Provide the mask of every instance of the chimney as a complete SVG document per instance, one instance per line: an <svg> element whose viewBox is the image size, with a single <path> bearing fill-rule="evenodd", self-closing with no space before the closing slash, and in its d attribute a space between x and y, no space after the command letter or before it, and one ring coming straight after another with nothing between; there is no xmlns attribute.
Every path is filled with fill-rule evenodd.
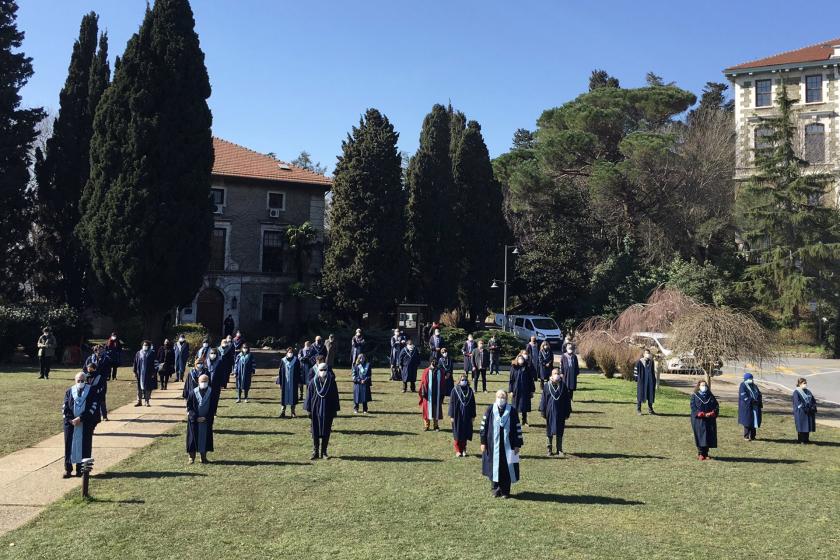
<svg viewBox="0 0 840 560"><path fill-rule="evenodd" d="M840 44L837 44L832 46L833 50L833 54L832 54L831 58L840 58Z"/></svg>

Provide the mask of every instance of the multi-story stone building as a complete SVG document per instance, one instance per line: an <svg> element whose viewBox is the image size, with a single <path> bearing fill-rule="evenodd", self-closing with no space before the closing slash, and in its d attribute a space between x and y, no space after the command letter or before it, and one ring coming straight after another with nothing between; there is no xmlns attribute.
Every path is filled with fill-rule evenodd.
<svg viewBox="0 0 840 560"><path fill-rule="evenodd" d="M736 130L736 179L745 179L754 172L754 154L756 147L761 147L762 137L768 130L762 126L762 117L773 116L776 111L776 97L780 88L785 86L791 99L796 99L796 111L798 126L798 149L801 157L811 163L810 171L840 175L840 38L726 68L724 72L732 85L734 95Z"/></svg>
<svg viewBox="0 0 840 560"><path fill-rule="evenodd" d="M217 335L222 331L223 320L231 314L236 325L251 336L293 328L299 314L304 320L316 316L319 311L317 300L304 301L300 310L293 305L290 287L303 274L305 282L319 275L323 262L323 244L325 196L331 185L330 178L282 162L225 140L214 138L215 157L212 172L212 190L215 226L209 243L210 265L201 288L190 305L179 310L180 322L200 322ZM298 225L309 221L317 231L317 239L309 255L307 269L300 272L286 241L285 230L291 225Z"/></svg>

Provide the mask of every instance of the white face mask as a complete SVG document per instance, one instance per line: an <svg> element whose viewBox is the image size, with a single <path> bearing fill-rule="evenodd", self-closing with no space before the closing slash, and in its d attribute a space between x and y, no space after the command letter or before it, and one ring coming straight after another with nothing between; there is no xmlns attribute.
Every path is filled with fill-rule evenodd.
<svg viewBox="0 0 840 560"><path fill-rule="evenodd" d="M117 338L116 336L112 336L111 339L112 340L116 340Z"/></svg>
<svg viewBox="0 0 840 560"><path fill-rule="evenodd" d="M496 406L500 407L500 408L505 406L507 402L507 400L502 398L497 398L495 401Z"/></svg>
<svg viewBox="0 0 840 560"><path fill-rule="evenodd" d="M142 348L144 351L148 351L149 350L149 346L147 345L143 345Z"/></svg>
<svg viewBox="0 0 840 560"><path fill-rule="evenodd" d="M746 379L744 382L747 384L752 384L753 382L753 380L751 379Z"/></svg>
<svg viewBox="0 0 840 560"><path fill-rule="evenodd" d="M243 354L247 354L249 353L249 349L247 348L243 348L242 351Z"/></svg>
<svg viewBox="0 0 840 560"><path fill-rule="evenodd" d="M801 383L800 388L803 390L807 389L807 384L802 384Z"/></svg>
<svg viewBox="0 0 840 560"><path fill-rule="evenodd" d="M318 371L318 375L321 379L322 378L326 377L327 373L327 370L325 369L319 369Z"/></svg>
<svg viewBox="0 0 840 560"><path fill-rule="evenodd" d="M203 389L207 389L208 385L208 383L206 382L200 382L198 385L200 389L205 390Z"/></svg>
<svg viewBox="0 0 840 560"><path fill-rule="evenodd" d="M214 352L215 353L210 353L209 356L211 360L215 360L217 356L218 355Z"/></svg>
<svg viewBox="0 0 840 560"><path fill-rule="evenodd" d="M185 342L185 338L184 337L180 337L179 340L180 344L181 343Z"/></svg>
<svg viewBox="0 0 840 560"><path fill-rule="evenodd" d="M436 331L434 332L435 336L439 336L440 334L440 332L438 331Z"/></svg>
<svg viewBox="0 0 840 560"><path fill-rule="evenodd" d="M287 352L286 357L288 359L292 359L293 355L293 353L291 352Z"/></svg>
<svg viewBox="0 0 840 560"><path fill-rule="evenodd" d="M699 389L700 392L702 393L706 393L707 391L707 386L705 385L701 385Z"/></svg>
<svg viewBox="0 0 840 560"><path fill-rule="evenodd" d="M467 384L467 380L461 380L459 384L460 384L461 387L466 387L468 383Z"/></svg>
<svg viewBox="0 0 840 560"><path fill-rule="evenodd" d="M407 347L409 350L413 350L414 347L413 344L408 344Z"/></svg>
<svg viewBox="0 0 840 560"><path fill-rule="evenodd" d="M209 343L205 342L202 345L203 348L207 348L209 347Z"/></svg>
<svg viewBox="0 0 840 560"><path fill-rule="evenodd" d="M80 381L82 382L76 382L76 387L78 391L79 391L83 390L86 384L84 381Z"/></svg>
<svg viewBox="0 0 840 560"><path fill-rule="evenodd" d="M517 359L517 364L520 365L524 365L524 358L521 358L521 357Z"/></svg>
<svg viewBox="0 0 840 560"><path fill-rule="evenodd" d="M447 356L447 352L442 352L441 355L442 357L446 357Z"/></svg>

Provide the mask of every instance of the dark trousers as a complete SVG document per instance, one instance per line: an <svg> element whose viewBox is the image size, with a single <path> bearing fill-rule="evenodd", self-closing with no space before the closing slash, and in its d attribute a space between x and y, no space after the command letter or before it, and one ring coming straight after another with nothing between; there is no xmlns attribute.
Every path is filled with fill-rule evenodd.
<svg viewBox="0 0 840 560"><path fill-rule="evenodd" d="M497 497L502 496L510 496L511 483L510 474L508 470L507 462L504 455L504 450L502 450L500 454L499 469L499 481L495 482L491 481L491 487L493 495Z"/></svg>
<svg viewBox="0 0 840 560"><path fill-rule="evenodd" d="M184 377L184 369L176 369L176 382L180 382L183 381Z"/></svg>
<svg viewBox="0 0 840 560"><path fill-rule="evenodd" d="M478 390L478 381L480 377L482 384L482 389L485 393L487 389L487 383L486 379L487 371L485 368L475 368L472 372L472 376L473 386L476 391Z"/></svg>
<svg viewBox="0 0 840 560"><path fill-rule="evenodd" d="M498 374L500 373L499 368L499 362L498 358L495 358L491 357L489 367L490 374Z"/></svg>
<svg viewBox="0 0 840 560"><path fill-rule="evenodd" d="M65 424L64 429L65 457L64 464L66 472L71 472L73 467L70 460L72 449L72 444L75 427L69 424ZM88 458L92 457L92 442L94 427L83 424L81 426L83 430L82 435L82 458ZM79 473L81 465L76 463L76 472Z"/></svg>
<svg viewBox="0 0 840 560"><path fill-rule="evenodd" d="M319 438L313 434L313 452L322 456L327 454L327 450L330 438L330 433L328 432L324 436ZM320 451L319 448L319 442L320 444Z"/></svg>
<svg viewBox="0 0 840 560"><path fill-rule="evenodd" d="M159 373L159 383L160 387L163 391L167 389L168 381L170 376L168 375L169 374Z"/></svg>
<svg viewBox="0 0 840 560"><path fill-rule="evenodd" d="M108 416L107 401L106 403L107 395L107 382L103 380L104 384L101 392L101 396L100 405L102 417L107 420Z"/></svg>
<svg viewBox="0 0 840 560"><path fill-rule="evenodd" d="M117 378L117 372L118 366L115 364L111 366L110 377L111 380L116 380Z"/></svg>
<svg viewBox="0 0 840 560"><path fill-rule="evenodd" d="M559 453L563 449L562 445L565 426L561 426L558 433L554 436L547 435L547 446L548 450L552 450L552 444L554 439L556 439L556 449Z"/></svg>
<svg viewBox="0 0 840 560"><path fill-rule="evenodd" d="M151 392L152 392L150 387L146 386L145 390L141 388L139 380L137 382L137 397L138 401L144 400L148 402L150 400Z"/></svg>
<svg viewBox="0 0 840 560"><path fill-rule="evenodd" d="M698 454L704 457L708 457L709 449L709 447L698 447Z"/></svg>
<svg viewBox="0 0 840 560"><path fill-rule="evenodd" d="M366 400L365 402L359 403L354 403L354 410L358 410L359 408L359 404L361 404L363 408L363 411L366 412L368 411L368 403Z"/></svg>
<svg viewBox="0 0 840 560"><path fill-rule="evenodd" d="M744 436L745 438L754 439L756 438L757 429L754 427L744 427Z"/></svg>
<svg viewBox="0 0 840 560"><path fill-rule="evenodd" d="M801 443L809 443L810 432L797 432L798 436L797 441Z"/></svg>
<svg viewBox="0 0 840 560"><path fill-rule="evenodd" d="M52 360L52 356L39 356L40 374L39 378L48 378L50 372L50 368Z"/></svg>
<svg viewBox="0 0 840 560"><path fill-rule="evenodd" d="M280 412L281 416L284 416L286 412L286 405L281 405L281 410ZM290 405L291 407L291 413L292 415L296 415L295 409L297 405Z"/></svg>
<svg viewBox="0 0 840 560"><path fill-rule="evenodd" d="M415 392L416 391L415 386L415 382L410 382L410 387L411 392ZM409 384L409 382L404 382L403 385L403 389L404 393L407 389Z"/></svg>
<svg viewBox="0 0 840 560"><path fill-rule="evenodd" d="M637 411L641 411L641 409L643 402L637 398ZM652 404L649 400L647 403L648 407L649 412L653 412L653 408Z"/></svg>

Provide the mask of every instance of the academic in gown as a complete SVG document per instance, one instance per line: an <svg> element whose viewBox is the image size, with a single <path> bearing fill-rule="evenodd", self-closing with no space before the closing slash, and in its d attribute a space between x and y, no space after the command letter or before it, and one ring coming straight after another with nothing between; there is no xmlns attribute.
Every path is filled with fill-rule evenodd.
<svg viewBox="0 0 840 560"><path fill-rule="evenodd" d="M184 384L182 392L182 397L185 401L192 392L194 388L198 386L198 377L203 374L207 374L207 368L202 363L201 367L196 366L187 373L184 380Z"/></svg>
<svg viewBox="0 0 840 560"><path fill-rule="evenodd" d="M399 358L403 348L405 347L406 339L405 335L400 334L400 335L391 337L390 344L390 351L389 360L392 372L392 380L397 380L399 377Z"/></svg>
<svg viewBox="0 0 840 560"><path fill-rule="evenodd" d="M579 372L579 364L577 355L575 354L564 353L561 358L560 365L561 372L563 375L563 380L565 384L570 391L570 395L573 401L574 392L576 389Z"/></svg>
<svg viewBox="0 0 840 560"><path fill-rule="evenodd" d="M336 382L332 375L328 374L324 377L317 377L309 384L303 409L309 413L311 421L311 432L313 440L313 459L317 459L319 455L323 458L328 458L327 452L333 421L340 409L339 395Z"/></svg>
<svg viewBox="0 0 840 560"><path fill-rule="evenodd" d="M100 419L99 401L95 391L91 385L85 384L80 392L74 383L65 393L62 412L63 416L65 451L65 477L70 476L74 463L76 467L76 476L81 476L81 459L92 458L92 441L95 428ZM80 418L81 422L78 426L73 426L71 422L76 417Z"/></svg>
<svg viewBox="0 0 840 560"><path fill-rule="evenodd" d="M360 404L361 404L365 413L368 409L368 403L373 400L371 388L372 383L371 368L370 363L367 362L362 364L358 364L353 367L352 376L352 380L354 384L353 391L354 407L354 411L357 411Z"/></svg>
<svg viewBox="0 0 840 560"><path fill-rule="evenodd" d="M554 366L554 354L550 347L547 349L540 349L538 357L538 375L541 382L543 383L549 379Z"/></svg>
<svg viewBox="0 0 840 560"><path fill-rule="evenodd" d="M793 391L792 402L796 430L798 434L798 441L805 443L809 443L809 432L816 432L816 424L817 402L810 390L806 389L798 388Z"/></svg>
<svg viewBox="0 0 840 560"><path fill-rule="evenodd" d="M760 427L762 420L762 414L763 400L761 392L758 386L754 383L747 383L746 380L740 384L739 389L738 421L744 428L744 438L750 440L754 440L756 436L756 430Z"/></svg>
<svg viewBox="0 0 840 560"><path fill-rule="evenodd" d="M445 387L445 374L443 370L439 365L434 368L428 367L423 372L418 390L419 402L426 430L428 430L431 422L433 423L435 430L439 429L438 421L443 418L442 409L442 405Z"/></svg>
<svg viewBox="0 0 840 560"><path fill-rule="evenodd" d="M176 382L181 381L189 364L190 344L185 340L183 343L177 341L174 346L175 370L176 378Z"/></svg>
<svg viewBox="0 0 840 560"><path fill-rule="evenodd" d="M466 452L467 440L471 441L473 437L473 423L476 416L476 404L474 391L469 385L461 386L460 384L451 389L448 413L452 423L452 432L454 443L455 452L461 456L466 456Z"/></svg>
<svg viewBox="0 0 840 560"><path fill-rule="evenodd" d="M249 390L251 386L252 378L255 372L255 364L253 354L240 352L236 357L234 369L237 393L237 401L244 397L247 402Z"/></svg>
<svg viewBox="0 0 840 560"><path fill-rule="evenodd" d="M454 361L447 351L447 356L440 355L438 359L438 366L443 369L445 377L444 398L450 394L455 384L454 377Z"/></svg>
<svg viewBox="0 0 840 560"><path fill-rule="evenodd" d="M207 462L206 453L214 451L213 442L213 428L214 416L213 409L212 386L202 390L196 386L187 398L186 405L188 416L188 424L186 442L186 450L190 457L194 458L197 452L200 456L202 462ZM197 421L201 417L205 418L204 422Z"/></svg>
<svg viewBox="0 0 840 560"><path fill-rule="evenodd" d="M717 447L717 430L716 419L719 413L719 406L716 399L709 389L705 394L698 391L693 393L690 398L691 416L691 421L695 444L698 450L698 458L704 459L708 459L708 449Z"/></svg>
<svg viewBox="0 0 840 560"><path fill-rule="evenodd" d="M467 340L462 346L461 351L463 359L464 367L464 372L468 374L472 372L473 366L471 356L477 345L475 341Z"/></svg>
<svg viewBox="0 0 840 560"><path fill-rule="evenodd" d="M406 346L400 354L399 363L403 385L403 393L406 389L406 385L410 383L413 391L417 376L417 372L420 362L420 354L417 347L413 346L411 350Z"/></svg>
<svg viewBox="0 0 840 560"><path fill-rule="evenodd" d="M485 410L480 429L480 440L485 449L482 455L482 474L490 480L493 495L497 497L509 497L511 484L518 482L520 478L519 458L514 449L519 448L524 444L522 429L516 409L507 403L501 410L494 402Z"/></svg>
<svg viewBox="0 0 840 560"><path fill-rule="evenodd" d="M527 365L521 365L513 364L510 369L509 384L508 391L511 396L511 403L518 412L522 412L523 416L523 422L527 424L527 413L531 411L531 400L535 390L535 385L534 380L529 371Z"/></svg>
<svg viewBox="0 0 840 560"><path fill-rule="evenodd" d="M133 369L137 384L137 405L144 399L148 405L152 391L157 388L157 379L155 367L155 358L153 350L144 351L141 349L135 354Z"/></svg>
<svg viewBox="0 0 840 560"><path fill-rule="evenodd" d="M568 389L561 380L556 386L550 382L546 383L543 389L539 406L539 411L546 422L547 449L550 456L553 452L552 447L552 438L556 438L557 455L563 452L563 438L566 420L570 417L572 410L571 396Z"/></svg>
<svg viewBox="0 0 840 560"><path fill-rule="evenodd" d="M649 359L646 364L644 359L640 359L634 366L634 375L637 381L637 411L640 412L642 403L647 402L650 413L654 414L653 406L655 398L656 385L656 381L654 359Z"/></svg>
<svg viewBox="0 0 840 560"><path fill-rule="evenodd" d="M290 359L284 356L281 360L277 378L275 379L275 383L280 386L281 394L280 405L281 403L281 417L285 415L286 406L291 406L293 416L294 414L294 408L298 403L299 387L303 382L303 376L302 367L300 361L294 356Z"/></svg>
<svg viewBox="0 0 840 560"><path fill-rule="evenodd" d="M222 384L220 388L227 388L231 373L233 372L234 363L236 355L232 344L227 344L224 348L220 346L218 349L219 357L218 374L220 372ZM215 400L218 401L220 395L216 395Z"/></svg>

